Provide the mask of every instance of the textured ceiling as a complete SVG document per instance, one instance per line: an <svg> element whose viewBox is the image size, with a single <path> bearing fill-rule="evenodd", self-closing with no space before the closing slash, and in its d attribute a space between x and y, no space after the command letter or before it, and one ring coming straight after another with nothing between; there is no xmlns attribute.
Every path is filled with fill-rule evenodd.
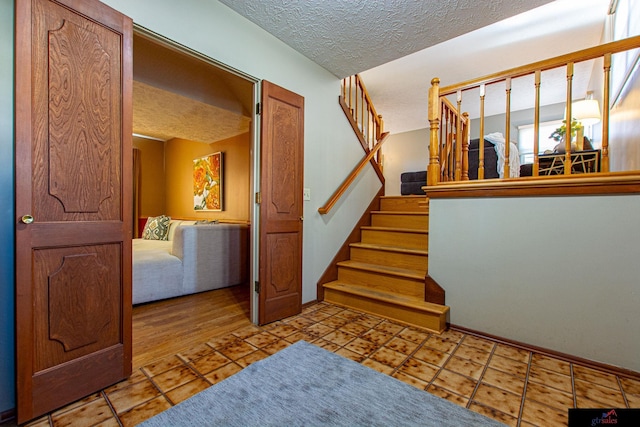
<svg viewBox="0 0 640 427"><path fill-rule="evenodd" d="M395 133L409 131L428 127L427 112L428 91L432 77L440 77L442 87L548 58L598 45L601 41L608 10L609 0L557 0L532 10L360 73L364 81L378 113L383 116L386 130ZM541 88L543 105L564 102L566 98L566 79L564 69L543 73L543 80ZM533 108L534 95L533 82L526 79L513 82L511 111ZM505 112L505 97L504 86L496 85L487 88L486 116ZM591 79L592 63L577 65L573 85L574 99L584 97ZM463 110L469 112L472 118L478 117L478 102L463 102ZM463 100L478 99L477 95L465 93Z"/></svg>
<svg viewBox="0 0 640 427"><path fill-rule="evenodd" d="M209 143L218 141L249 132L251 121L249 117L184 96L139 82L134 80L133 91L133 113L134 133L164 140L179 138L197 142Z"/></svg>
<svg viewBox="0 0 640 427"><path fill-rule="evenodd" d="M361 73L378 112L385 119L385 130L398 133L427 127L427 95L430 79L439 77L445 86L535 61L592 46L600 43L609 0L373 0L219 0L339 77ZM134 98L136 113L134 124L138 132L166 139L170 136L206 142L222 138L245 126L252 109L251 85L197 62L138 39L134 42L134 78L153 87L144 89L138 84ZM550 74L543 83L543 102L548 103L562 102L565 94L563 74ZM504 97L498 85L488 89L486 114L504 112ZM514 81L512 111L530 107L532 95L516 95L526 84ZM574 78L574 95L581 98L587 89L590 69ZM202 67L197 77L177 78L181 66L190 73ZM210 128L214 116L218 119L228 117L230 124L215 121L217 129L196 129L201 125ZM175 94L158 94L161 104L153 99L154 88L170 91ZM473 117L477 115L473 106L462 105ZM198 112L193 118L185 116L189 110ZM193 107L181 96L193 98ZM225 108L236 114L221 113Z"/></svg>
<svg viewBox="0 0 640 427"><path fill-rule="evenodd" d="M134 56L133 123L134 133L162 140L177 138L206 143L210 143L233 137L250 131L251 119L253 107L253 84L238 76L168 45L155 41L143 34L134 34Z"/></svg>
<svg viewBox="0 0 640 427"><path fill-rule="evenodd" d="M544 4L552 0L300 0L219 0L224 4L264 29L310 59L341 78L358 73L429 47Z"/></svg>

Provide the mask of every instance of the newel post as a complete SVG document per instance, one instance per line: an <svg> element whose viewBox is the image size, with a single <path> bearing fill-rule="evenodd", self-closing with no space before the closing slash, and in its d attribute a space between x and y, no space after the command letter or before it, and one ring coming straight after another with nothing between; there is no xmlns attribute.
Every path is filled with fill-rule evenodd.
<svg viewBox="0 0 640 427"><path fill-rule="evenodd" d="M430 125L429 161L427 172L427 185L436 185L440 179L439 148L439 141L438 137L440 121L439 79L434 77L431 81L431 86L429 90L428 113L428 118Z"/></svg>

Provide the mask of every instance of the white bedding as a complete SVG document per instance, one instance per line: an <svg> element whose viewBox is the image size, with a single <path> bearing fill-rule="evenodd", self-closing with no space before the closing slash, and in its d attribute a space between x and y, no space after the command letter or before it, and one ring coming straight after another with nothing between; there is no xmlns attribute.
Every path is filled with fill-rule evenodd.
<svg viewBox="0 0 640 427"><path fill-rule="evenodd" d="M501 132L496 132L484 136L484 138L494 144L498 159L497 162L497 170L500 178L504 178L505 148L505 139ZM520 158L518 149L515 143L511 142L509 156L510 177L520 177Z"/></svg>

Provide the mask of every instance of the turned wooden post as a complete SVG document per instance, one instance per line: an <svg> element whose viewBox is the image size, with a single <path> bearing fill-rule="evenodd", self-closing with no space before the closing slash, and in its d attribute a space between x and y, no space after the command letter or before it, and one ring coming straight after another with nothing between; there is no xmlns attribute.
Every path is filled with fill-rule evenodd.
<svg viewBox="0 0 640 427"><path fill-rule="evenodd" d="M541 70L535 70L535 96L534 119L534 139L533 152L534 156L533 165L532 176L539 176L539 136L540 114L540 94L541 74Z"/></svg>
<svg viewBox="0 0 640 427"><path fill-rule="evenodd" d="M485 97L485 84L480 84L480 115L479 138L479 152L478 175L478 180L483 180L484 178L485 165L484 150L484 137L485 119L484 115Z"/></svg>
<svg viewBox="0 0 640 427"><path fill-rule="evenodd" d="M429 90L428 117L430 125L430 137L429 150L430 158L427 173L428 177L427 181L427 185L435 185L439 182L440 174L440 170L438 148L438 134L440 118L439 81L438 77L431 80L431 87Z"/></svg>
<svg viewBox="0 0 640 427"><path fill-rule="evenodd" d="M461 91L457 91L457 96L456 125L455 152L455 181L462 181L462 115L461 110L462 96Z"/></svg>
<svg viewBox="0 0 640 427"><path fill-rule="evenodd" d="M504 169L503 178L505 179L510 178L510 121L511 87L511 77L506 78L506 119L505 130L504 165Z"/></svg>
<svg viewBox="0 0 640 427"><path fill-rule="evenodd" d="M572 171L571 160L571 141L572 137L571 133L572 123L572 81L574 73L574 63L570 61L567 65L567 88L566 111L566 115L565 124L566 128L565 137L565 150L564 175L570 175Z"/></svg>
<svg viewBox="0 0 640 427"><path fill-rule="evenodd" d="M469 136L470 130L469 115L466 111L463 115L464 121L463 119L462 142L462 181L468 181L469 179L468 168L469 170Z"/></svg>
<svg viewBox="0 0 640 427"><path fill-rule="evenodd" d="M609 116L610 94L610 82L611 60L611 53L604 54L604 87L603 96L602 119L602 136L601 151L602 155L601 164L601 172L609 172L609 157L608 153L609 147Z"/></svg>
<svg viewBox="0 0 640 427"><path fill-rule="evenodd" d="M384 131L384 121L383 123L382 115L378 115L377 117L376 136L376 143L379 142ZM382 151L383 150L379 149L376 156L376 160L382 171L383 165L383 158Z"/></svg>

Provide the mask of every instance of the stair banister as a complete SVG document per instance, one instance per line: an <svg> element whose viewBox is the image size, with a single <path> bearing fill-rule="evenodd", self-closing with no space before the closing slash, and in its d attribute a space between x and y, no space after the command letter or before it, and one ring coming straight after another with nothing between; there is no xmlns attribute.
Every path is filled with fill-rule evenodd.
<svg viewBox="0 0 640 427"><path fill-rule="evenodd" d="M382 134L380 141L378 142L360 162L347 178L343 181L342 185L338 188L324 205L318 209L318 212L323 215L328 213L346 191L351 184L363 169L368 162L373 158L386 140L389 134L388 132Z"/></svg>

